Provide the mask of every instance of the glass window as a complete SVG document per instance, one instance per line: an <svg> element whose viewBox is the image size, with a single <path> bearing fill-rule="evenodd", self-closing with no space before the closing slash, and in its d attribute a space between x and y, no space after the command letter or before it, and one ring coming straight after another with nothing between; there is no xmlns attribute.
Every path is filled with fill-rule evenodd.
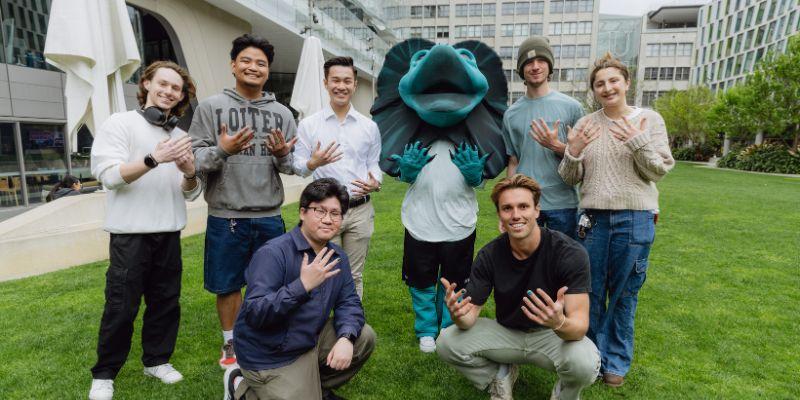
<svg viewBox="0 0 800 400"><path fill-rule="evenodd" d="M481 33L479 36L484 37L494 37L495 35L495 25L493 24L489 24L487 25L483 25Z"/></svg>
<svg viewBox="0 0 800 400"><path fill-rule="evenodd" d="M560 73L560 69L554 68L554 69L551 75L551 80L554 82L558 82L559 80Z"/></svg>
<svg viewBox="0 0 800 400"><path fill-rule="evenodd" d="M514 71L510 69L504 69L504 71L507 81L512 81L512 76L513 78Z"/></svg>
<svg viewBox="0 0 800 400"><path fill-rule="evenodd" d="M592 24L591 20L586 22L579 22L578 25L578 34L591 34L592 28Z"/></svg>
<svg viewBox="0 0 800 400"><path fill-rule="evenodd" d="M468 13L468 5L466 4L457 4L455 5L456 9L456 17L466 17Z"/></svg>
<svg viewBox="0 0 800 400"><path fill-rule="evenodd" d="M575 71L574 76L574 80L577 81L586 81L587 79L587 68L576 68Z"/></svg>
<svg viewBox="0 0 800 400"><path fill-rule="evenodd" d="M23 1L1 0L0 5L0 14L2 14L2 24L5 34L5 48L0 57L0 62L41 69L58 70L46 63L43 55L44 45L44 38L47 32L47 26L46 22L49 18L49 7L39 7L35 1Z"/></svg>
<svg viewBox="0 0 800 400"><path fill-rule="evenodd" d="M501 14L504 15L513 15L514 13L515 7L515 3L513 2L503 2L501 6Z"/></svg>
<svg viewBox="0 0 800 400"><path fill-rule="evenodd" d="M505 59L510 60L512 57L513 47L509 46L501 46L500 49L500 55L502 59Z"/></svg>
<svg viewBox="0 0 800 400"><path fill-rule="evenodd" d="M449 17L449 5L438 5L438 17L442 18L443 17Z"/></svg>
<svg viewBox="0 0 800 400"><path fill-rule="evenodd" d="M449 38L449 27L447 26L441 26L437 27L437 38Z"/></svg>
<svg viewBox="0 0 800 400"><path fill-rule="evenodd" d="M72 166L73 175L83 180L94 180L91 174L90 167L90 155L94 137L85 125L77 131L77 148L71 150L71 155L70 155Z"/></svg>
<svg viewBox="0 0 800 400"><path fill-rule="evenodd" d="M566 58L573 58L575 57L575 53L576 47L573 45L566 45L562 47L562 56Z"/></svg>
<svg viewBox="0 0 800 400"><path fill-rule="evenodd" d="M579 4L579 11L582 12L593 12L594 9L593 0L580 0Z"/></svg>
<svg viewBox="0 0 800 400"><path fill-rule="evenodd" d="M422 6L411 6L410 11L410 17L414 19L418 18L422 18Z"/></svg>
<svg viewBox="0 0 800 400"><path fill-rule="evenodd" d="M436 6L430 5L432 6L424 6L423 11L423 17L428 18L435 18L436 14Z"/></svg>
<svg viewBox="0 0 800 400"><path fill-rule="evenodd" d="M648 44L646 48L646 55L650 57L654 57L659 55L659 44Z"/></svg>
<svg viewBox="0 0 800 400"><path fill-rule="evenodd" d="M433 39L435 36L435 27L430 26L432 27L423 27L422 32L422 37L428 39Z"/></svg>
<svg viewBox="0 0 800 400"><path fill-rule="evenodd" d="M577 48L576 57L581 58L588 58L590 57L591 47L590 45L578 45Z"/></svg>
<svg viewBox="0 0 800 400"><path fill-rule="evenodd" d="M23 157L25 164L29 203L39 203L45 201L42 191L47 189L62 179L67 172L63 131L63 125L33 124L20 124L23 153Z"/></svg>
<svg viewBox="0 0 800 400"><path fill-rule="evenodd" d="M478 3L474 4L469 4L469 16L481 16L482 14L482 4Z"/></svg>
<svg viewBox="0 0 800 400"><path fill-rule="evenodd" d="M14 129L12 123L0 123L0 208L18 206L23 204L23 200L21 188L21 180L14 136Z"/></svg>
<svg viewBox="0 0 800 400"><path fill-rule="evenodd" d="M515 14L518 15L528 15L530 12L531 3L526 1L524 2L516 2L516 7Z"/></svg>
<svg viewBox="0 0 800 400"><path fill-rule="evenodd" d="M564 1L562 0L552 0L550 4L550 13L560 13L564 12Z"/></svg>
<svg viewBox="0 0 800 400"><path fill-rule="evenodd" d="M561 33L561 23L550 23L549 26L549 34L552 35L560 35Z"/></svg>
<svg viewBox="0 0 800 400"><path fill-rule="evenodd" d="M674 68L672 67L661 67L659 71L659 80L672 80L674 75Z"/></svg>
<svg viewBox="0 0 800 400"><path fill-rule="evenodd" d="M530 3L530 14L543 14L544 12L544 2L542 1L534 1Z"/></svg>
<svg viewBox="0 0 800 400"><path fill-rule="evenodd" d="M690 67L677 67L675 73L675 79L678 80L689 80Z"/></svg>
<svg viewBox="0 0 800 400"><path fill-rule="evenodd" d="M484 4L483 5L483 16L495 16L496 14L496 8L495 3L486 3Z"/></svg>
<svg viewBox="0 0 800 400"><path fill-rule="evenodd" d="M658 68L656 67L646 67L645 70L644 75L644 79L647 80L657 80L658 78Z"/></svg>

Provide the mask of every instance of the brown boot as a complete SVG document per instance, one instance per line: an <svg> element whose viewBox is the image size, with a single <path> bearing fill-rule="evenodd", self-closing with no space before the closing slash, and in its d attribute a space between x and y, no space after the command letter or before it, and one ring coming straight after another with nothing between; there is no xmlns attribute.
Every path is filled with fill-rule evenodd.
<svg viewBox="0 0 800 400"><path fill-rule="evenodd" d="M624 383L624 377L610 373L603 373L603 381L607 386L615 388L621 387Z"/></svg>

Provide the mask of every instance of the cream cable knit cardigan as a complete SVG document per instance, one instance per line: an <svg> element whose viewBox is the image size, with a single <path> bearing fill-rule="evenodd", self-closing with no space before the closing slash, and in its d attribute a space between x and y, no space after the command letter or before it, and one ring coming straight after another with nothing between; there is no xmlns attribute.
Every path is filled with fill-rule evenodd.
<svg viewBox="0 0 800 400"><path fill-rule="evenodd" d="M588 145L577 158L570 154L568 144L559 168L559 173L566 183L573 185L580 183L581 209L634 210L652 210L658 208L658 193L655 183L665 176L674 166L675 162L671 154L664 120L657 112L647 109L636 109L628 118L632 125L638 127L641 118L647 118L647 126L644 132L624 142L615 139L609 129L614 123L600 110L583 117L575 126L581 126L584 122L593 121L601 126L600 137Z"/></svg>

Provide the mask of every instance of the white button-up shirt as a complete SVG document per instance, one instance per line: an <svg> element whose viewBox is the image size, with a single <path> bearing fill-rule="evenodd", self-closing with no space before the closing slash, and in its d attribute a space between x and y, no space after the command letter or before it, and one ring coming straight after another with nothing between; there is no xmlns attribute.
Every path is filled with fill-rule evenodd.
<svg viewBox="0 0 800 400"><path fill-rule="evenodd" d="M298 174L304 176L312 175L312 171L308 170L307 163L318 141L323 149L333 141L339 144L339 150L344 154L341 159L333 163L320 167L313 171L313 178L334 178L347 187L348 191L351 197L356 186L351 183L355 180L361 180L367 183L369 171L380 182L382 178L382 172L378 164L381 151L381 140L379 130L375 122L358 112L351 104L348 112L344 120L340 122L330 105L300 121L297 131L298 141L295 146L294 155L294 168Z"/></svg>

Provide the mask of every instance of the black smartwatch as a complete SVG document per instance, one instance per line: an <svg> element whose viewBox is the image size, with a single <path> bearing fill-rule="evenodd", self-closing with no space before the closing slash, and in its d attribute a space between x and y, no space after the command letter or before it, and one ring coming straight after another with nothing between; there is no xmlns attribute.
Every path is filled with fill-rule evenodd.
<svg viewBox="0 0 800 400"><path fill-rule="evenodd" d="M144 158L144 162L146 166L152 169L156 167L160 164L153 158L152 154L147 154Z"/></svg>
<svg viewBox="0 0 800 400"><path fill-rule="evenodd" d="M345 338L351 342L354 345L357 338L357 336L352 333L346 333L339 336L341 338Z"/></svg>

